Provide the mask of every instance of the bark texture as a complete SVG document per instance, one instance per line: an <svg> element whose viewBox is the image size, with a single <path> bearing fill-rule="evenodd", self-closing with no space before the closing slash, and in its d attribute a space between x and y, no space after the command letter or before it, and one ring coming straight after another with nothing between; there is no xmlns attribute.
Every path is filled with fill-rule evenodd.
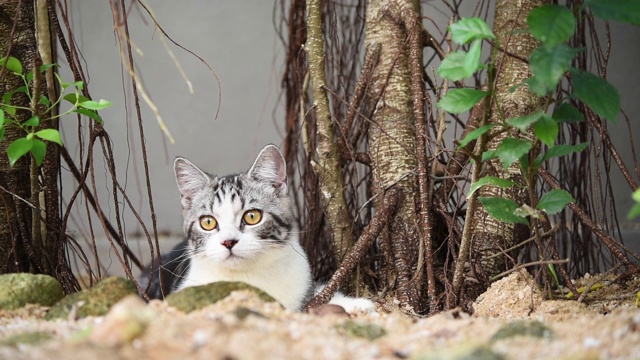
<svg viewBox="0 0 640 360"><path fill-rule="evenodd" d="M522 58L528 58L532 51L541 44L527 32L526 18L531 10L550 2L539 0L501 0L496 2L494 29L497 44L506 51L495 50L496 68L496 76L494 84L495 97L491 104L489 123L496 123L509 118L526 115L536 111L541 104L540 99L530 92L526 86L521 86L512 92L512 88L531 76L527 63L507 54L514 54ZM472 260L478 271L484 277L486 286L490 277L498 274L514 265L506 256L499 256L487 259L491 255L498 253L527 238L529 233L526 226L503 223L489 216L482 205L478 204L472 218L472 239L473 243ZM501 163L495 159L485 164L484 176L496 176L509 179L521 185L525 185L518 163L514 163L505 171ZM530 203L525 188L513 188L506 190L490 186L484 186L479 191L479 197L502 197L511 199L521 204ZM495 150L507 134L503 134L488 141L486 150Z"/></svg>
<svg viewBox="0 0 640 360"><path fill-rule="evenodd" d="M368 131L373 179L373 194L381 194L390 186L394 184L404 191L405 199L388 229L379 239L381 248L385 254L386 287L396 287L398 299L405 310L419 312L423 310L418 291L420 278L414 276L418 256L417 252L419 240L418 213L416 208L417 188L415 172L417 167L415 119L411 77L409 48L406 43L409 36L405 25L396 20L404 18L397 11L411 9L419 15L419 5L404 0L392 1L373 0L368 3L366 27L366 46L372 48L382 43L378 65L372 73L368 97L374 101L370 106L374 109Z"/></svg>

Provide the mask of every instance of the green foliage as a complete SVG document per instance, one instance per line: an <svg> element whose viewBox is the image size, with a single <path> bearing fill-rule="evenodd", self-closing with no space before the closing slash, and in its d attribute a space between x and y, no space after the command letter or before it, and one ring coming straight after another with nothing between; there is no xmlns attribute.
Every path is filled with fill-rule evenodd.
<svg viewBox="0 0 640 360"><path fill-rule="evenodd" d="M43 95L38 98L38 104L44 106L44 110L17 106L11 102L15 93L24 93L33 103L33 96L31 91L34 75L32 71L23 74L23 67L19 60L13 57L0 58L0 66L5 66L12 73L8 76L18 76L22 81L23 85L12 91L2 94L2 100L0 104L0 141L3 141L5 132L7 127L17 128L24 132L25 136L15 140L6 148L11 167L26 154L31 153L38 166L42 165L46 152L46 145L44 141L51 142L63 146L58 130L49 128L41 129L43 123L71 113L77 113L88 117L102 125L102 119L96 111L103 109L112 104L105 100L94 101L83 96L79 93L83 88L83 82L79 81L71 83L65 83L55 74L59 84L63 91L60 98L52 100ZM59 115L44 118L40 116L51 113L53 108L58 106L62 99L66 100L72 104L71 108ZM20 123L18 114L28 112L33 115L24 122ZM52 64L41 65L38 71L42 73L56 65ZM71 88L73 92L64 96L64 91Z"/></svg>
<svg viewBox="0 0 640 360"><path fill-rule="evenodd" d="M532 10L526 19L530 33L543 44L531 53L528 64L533 76L515 87L526 85L532 93L544 99L541 103L546 104L529 115L501 120L497 123L483 125L467 134L459 143L458 150L483 136L494 136L500 133L507 133L495 150L485 150L473 155L474 160L483 162L492 159L499 159L505 169L515 164L519 166L527 184L535 184L538 168L548 160L583 151L589 146L588 142L577 144L556 144L562 125L585 120L583 113L567 101L572 99L580 101L598 115L611 121L615 121L620 111L620 97L617 90L604 79L594 74L572 67L572 61L582 49L573 48L567 44L574 34L577 22L575 14L568 7L557 5L545 5ZM462 45L470 44L468 51L458 50L448 55L443 61L437 72L440 76L453 81L459 81L472 76L486 67L480 61L482 40L495 38L489 27L479 18L465 18L450 26L452 41ZM499 221L529 225L528 216L538 217L543 213L555 214L563 210L567 204L576 200L566 190L555 189L541 195L529 194L534 198L539 198L535 209L504 198L479 198L487 212ZM616 20L640 25L640 0L586 0L581 10L590 10L592 14L606 20ZM438 101L437 107L454 114L468 111L481 100L493 94L489 91L465 88L451 90ZM481 186L490 185L506 189L518 185L512 181L496 177L484 176L472 184L467 196L471 197ZM640 216L640 190L633 194L636 203L628 217ZM557 88L565 76L570 82L574 93L558 92ZM490 85L493 74L489 73ZM518 133L528 133L519 137ZM529 191L535 191L531 185ZM489 69L495 67L490 63Z"/></svg>
<svg viewBox="0 0 640 360"><path fill-rule="evenodd" d="M638 189L632 194L632 198L635 202L634 206L632 208L628 214L627 218L630 220L640 216L640 189Z"/></svg>

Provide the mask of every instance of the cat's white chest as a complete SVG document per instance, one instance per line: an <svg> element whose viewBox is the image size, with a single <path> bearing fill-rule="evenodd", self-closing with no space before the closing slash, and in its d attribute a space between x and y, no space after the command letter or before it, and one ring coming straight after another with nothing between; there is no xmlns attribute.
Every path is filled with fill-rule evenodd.
<svg viewBox="0 0 640 360"><path fill-rule="evenodd" d="M300 245L294 242L288 246L278 249L271 254L264 256L257 260L235 267L228 267L218 264L214 261L205 257L193 257L187 274L176 290L180 290L187 287L197 286L219 281L235 281L244 282L261 289L273 297L287 309L300 310L311 286L311 275L308 262Z"/></svg>

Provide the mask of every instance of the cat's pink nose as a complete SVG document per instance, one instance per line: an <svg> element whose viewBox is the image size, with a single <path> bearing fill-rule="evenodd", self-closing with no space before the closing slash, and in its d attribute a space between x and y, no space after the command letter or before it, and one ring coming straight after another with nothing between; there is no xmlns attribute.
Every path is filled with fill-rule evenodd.
<svg viewBox="0 0 640 360"><path fill-rule="evenodd" d="M230 250L231 249L235 246L236 243L238 243L238 240L225 240L220 243L225 247Z"/></svg>

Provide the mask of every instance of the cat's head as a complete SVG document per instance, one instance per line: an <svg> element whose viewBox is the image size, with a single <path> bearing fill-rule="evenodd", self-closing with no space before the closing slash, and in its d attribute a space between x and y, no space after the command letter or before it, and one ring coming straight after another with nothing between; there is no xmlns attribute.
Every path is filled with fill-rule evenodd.
<svg viewBox="0 0 640 360"><path fill-rule="evenodd" d="M296 233L290 198L287 193L285 160L276 146L268 145L259 154L250 170L241 174L218 177L206 173L184 158L176 158L174 165L176 178L183 208L183 229L189 241L193 256L203 256L212 261L217 265L231 268L248 266L284 246L289 246L291 241L298 241Z"/></svg>

